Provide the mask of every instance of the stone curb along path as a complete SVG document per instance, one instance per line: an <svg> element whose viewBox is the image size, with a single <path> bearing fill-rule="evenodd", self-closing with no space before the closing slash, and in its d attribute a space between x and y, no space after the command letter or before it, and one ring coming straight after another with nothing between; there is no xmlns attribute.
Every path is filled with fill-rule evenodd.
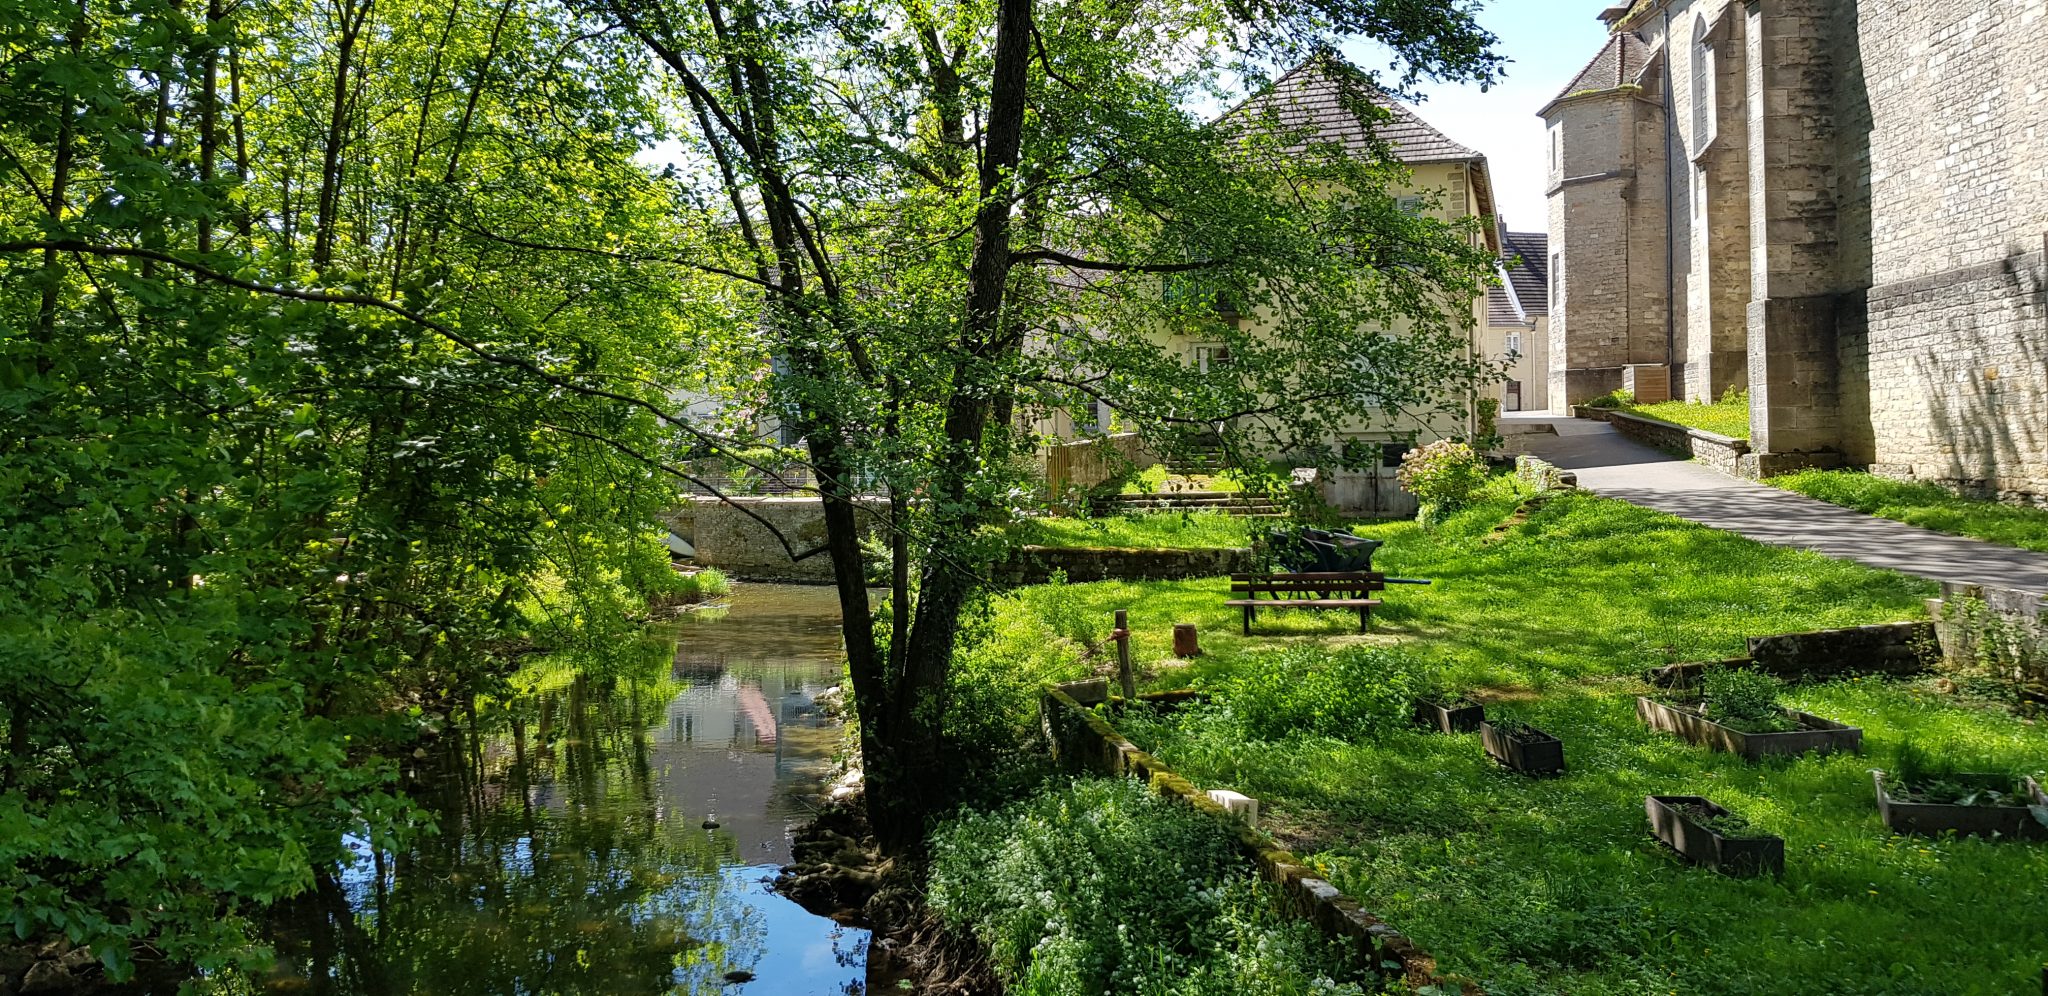
<svg viewBox="0 0 2048 996"><path fill-rule="evenodd" d="M2048 594L2048 555L1935 532L1864 514L1768 486L1730 477L1626 438L1605 422L1556 417L1522 417L1518 423L1547 423L1556 432L1521 432L1513 436L1525 452L1576 474L1578 485L1586 490L1744 536L1767 544L1802 549L1941 582L1959 582Z"/></svg>

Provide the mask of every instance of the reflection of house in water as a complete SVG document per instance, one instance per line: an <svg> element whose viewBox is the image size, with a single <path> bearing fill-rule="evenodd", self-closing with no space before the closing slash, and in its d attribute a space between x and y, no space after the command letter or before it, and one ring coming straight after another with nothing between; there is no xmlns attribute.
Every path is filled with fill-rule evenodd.
<svg viewBox="0 0 2048 996"><path fill-rule="evenodd" d="M838 745L839 727L819 714L813 696L838 682L842 656L836 601L829 589L747 587L744 618L687 618L679 633L674 676L688 686L669 703L649 739L650 764L660 802L669 812L713 817L737 842L745 861L785 863L790 826L810 817L809 798L830 775L832 755Z"/></svg>

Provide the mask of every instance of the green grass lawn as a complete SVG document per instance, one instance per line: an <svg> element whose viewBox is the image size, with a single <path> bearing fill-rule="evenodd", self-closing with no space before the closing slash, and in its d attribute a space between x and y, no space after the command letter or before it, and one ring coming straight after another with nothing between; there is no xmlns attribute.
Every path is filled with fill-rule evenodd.
<svg viewBox="0 0 2048 996"><path fill-rule="evenodd" d="M1015 523L1008 527L1013 537L1021 543L1057 547L1108 547L1153 549L1198 549L1248 546L1254 532L1262 533L1272 527L1272 520L1237 516L1214 512L1169 512L1087 519L1077 518L1030 518Z"/></svg>
<svg viewBox="0 0 2048 996"><path fill-rule="evenodd" d="M2014 506L1988 500L1968 498L1934 484L1899 481L1856 471L1826 471L1812 470L1767 479L1768 484L1851 509L1940 532L1971 537L2039 552L2048 552L2048 509Z"/></svg>
<svg viewBox="0 0 2048 996"><path fill-rule="evenodd" d="M1747 439L1750 433L1750 411L1747 396L1732 395L1717 402L1709 403L1674 401L1660 403L1623 406L1621 410L1738 439Z"/></svg>
<svg viewBox="0 0 2048 996"><path fill-rule="evenodd" d="M1046 586L999 597L992 616L1041 647L1106 633L1110 610L1131 610L1135 654L1149 686L1219 685L1282 645L1382 644L1416 656L1445 679L1564 738L1570 774L1536 782L1497 769L1472 736L1446 737L1401 730L1351 741L1300 735L1264 743L1206 722L1132 724L1151 748L1205 787L1234 788L1261 799L1270 829L1377 913L1490 993L2001 993L2034 991L2048 953L2048 845L1894 837L1878 822L1867 768L1887 765L1906 737L2048 767L2048 730L2001 713L1963 706L1918 684L1857 680L1793 689L1789 703L1866 729L1866 754L1750 764L1647 731L1632 714L1644 666L1740 655L1748 636L1921 617L1927 582L1753 542L1592 495L1558 496L1496 542L1486 532L1513 508L1497 484L1495 497L1427 536L1405 522L1358 529L1389 542L1376 563L1391 574L1433 578L1431 587L1393 587L1370 635L1358 637L1345 613L1269 613L1250 640L1240 636L1224 580ZM1787 840L1785 878L1738 881L1687 865L1648 836L1641 796L1651 793L1706 794ZM1107 658L1041 652L1026 667L1035 679L1107 672ZM1190 666L1169 658L1170 625L1196 622L1208 654Z"/></svg>

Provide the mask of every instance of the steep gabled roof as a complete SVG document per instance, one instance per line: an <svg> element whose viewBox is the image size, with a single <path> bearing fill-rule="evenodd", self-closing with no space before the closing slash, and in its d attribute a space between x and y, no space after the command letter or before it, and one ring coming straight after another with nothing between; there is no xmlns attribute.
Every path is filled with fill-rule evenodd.
<svg viewBox="0 0 2048 996"><path fill-rule="evenodd" d="M1547 114L1550 106L1568 97L1583 94L1609 91L1625 85L1634 85L1652 56L1650 46L1630 31L1619 31L1612 34L1607 42L1586 66L1559 93L1538 115Z"/></svg>
<svg viewBox="0 0 2048 996"><path fill-rule="evenodd" d="M1244 101L1223 115L1219 122L1241 117L1251 122L1272 114L1286 130L1309 128L1315 133L1317 141L1341 142L1347 151L1368 152L1374 136L1390 145L1401 162L1412 164L1483 160L1482 154L1453 140L1423 120L1412 108L1377 89L1368 94L1374 104L1390 113L1388 118L1368 123L1343 105L1341 86L1324 57L1314 57L1289 71L1264 91Z"/></svg>
<svg viewBox="0 0 2048 996"><path fill-rule="evenodd" d="M1548 314L1548 280L1547 233L1510 232L1503 230L1501 234L1502 248L1503 286L1488 289L1488 325L1493 326L1513 326L1527 324L1526 319ZM1507 269L1516 256L1520 258L1520 264Z"/></svg>

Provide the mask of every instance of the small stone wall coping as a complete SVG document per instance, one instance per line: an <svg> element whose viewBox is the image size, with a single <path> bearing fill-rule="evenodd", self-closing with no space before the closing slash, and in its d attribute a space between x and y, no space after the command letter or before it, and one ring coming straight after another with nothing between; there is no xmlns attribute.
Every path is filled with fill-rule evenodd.
<svg viewBox="0 0 2048 996"><path fill-rule="evenodd" d="M1265 832L1240 820L1193 783L1123 737L1099 713L1082 705L1059 686L1047 686L1041 699L1041 726L1058 760L1070 766L1098 773L1142 778L1158 793L1178 798L1220 820L1266 879L1281 887L1289 913L1313 923L1330 938L1358 946L1370 965L1398 964L1406 981L1413 987L1455 985L1468 996L1477 996L1481 991L1469 982L1447 980L1439 974L1433 957L1316 874L1313 869Z"/></svg>

